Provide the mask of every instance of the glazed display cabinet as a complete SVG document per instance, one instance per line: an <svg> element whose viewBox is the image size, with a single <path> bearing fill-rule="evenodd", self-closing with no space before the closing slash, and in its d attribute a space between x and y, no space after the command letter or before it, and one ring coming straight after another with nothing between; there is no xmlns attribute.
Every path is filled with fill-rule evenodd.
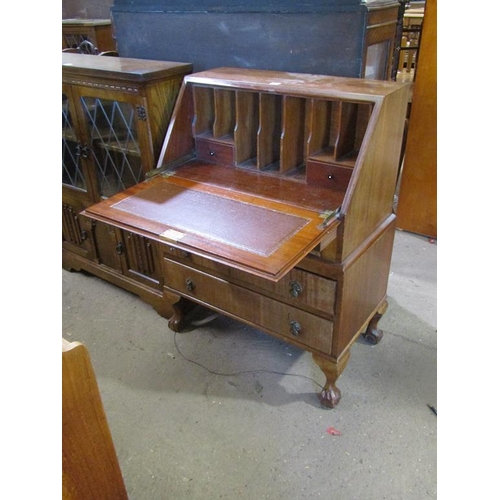
<svg viewBox="0 0 500 500"><path fill-rule="evenodd" d="M147 173L155 167L183 77L192 71L191 64L183 63L62 53L62 192L63 266L67 269L84 269L133 290L139 286L149 288L158 289L159 283L155 269L155 258L146 240L139 242L125 234L100 225L86 223L78 214L87 207L111 196L144 180Z"/></svg>
<svg viewBox="0 0 500 500"><path fill-rule="evenodd" d="M78 48L82 42L90 42L95 49L100 52L117 50L115 42L112 23L110 19L62 19L62 49L74 48Z"/></svg>

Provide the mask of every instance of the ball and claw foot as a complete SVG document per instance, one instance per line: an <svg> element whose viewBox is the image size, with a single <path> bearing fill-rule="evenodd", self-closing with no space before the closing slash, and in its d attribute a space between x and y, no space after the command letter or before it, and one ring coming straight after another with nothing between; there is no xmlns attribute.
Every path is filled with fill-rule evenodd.
<svg viewBox="0 0 500 500"><path fill-rule="evenodd" d="M173 313L168 323L169 329L175 332L181 332L186 325L186 316L190 310L194 308L196 304L186 299L181 298L178 302L172 305Z"/></svg>
<svg viewBox="0 0 500 500"><path fill-rule="evenodd" d="M318 396L321 404L324 408L331 409L337 405L341 397L341 392L336 386L336 381L344 369L348 361L351 352L348 349L339 360L326 359L314 353L312 355L313 359L325 375L326 381L322 390Z"/></svg>
<svg viewBox="0 0 500 500"><path fill-rule="evenodd" d="M320 404L324 407L328 409L333 409L337 405L340 400L341 396L340 390L335 386L329 386L324 388L318 396L320 401Z"/></svg>
<svg viewBox="0 0 500 500"><path fill-rule="evenodd" d="M369 323L365 333L362 334L362 336L366 342L372 345L376 345L380 342L383 337L383 331L378 328L378 323L381 318L387 309L387 302L385 301L382 306L379 310L372 318Z"/></svg>
<svg viewBox="0 0 500 500"><path fill-rule="evenodd" d="M372 345L376 345L380 342L383 337L383 332L382 330L374 329L367 329L367 331L362 335L364 339L368 344Z"/></svg>

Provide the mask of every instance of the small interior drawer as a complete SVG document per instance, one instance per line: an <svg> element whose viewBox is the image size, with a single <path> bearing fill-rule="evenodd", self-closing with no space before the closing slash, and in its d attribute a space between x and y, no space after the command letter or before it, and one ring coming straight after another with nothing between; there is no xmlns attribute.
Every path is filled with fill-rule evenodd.
<svg viewBox="0 0 500 500"><path fill-rule="evenodd" d="M308 160L306 170L306 178L307 184L330 188L345 192L349 184L353 169L325 163L313 160Z"/></svg>
<svg viewBox="0 0 500 500"><path fill-rule="evenodd" d="M234 146L231 144L209 139L204 139L196 138L196 146L197 158L223 165L232 166L234 165Z"/></svg>
<svg viewBox="0 0 500 500"><path fill-rule="evenodd" d="M333 322L270 298L242 287L171 260L163 259L163 268L165 279L165 288L234 317L266 330L280 335L311 348L330 354L331 350L333 330Z"/></svg>

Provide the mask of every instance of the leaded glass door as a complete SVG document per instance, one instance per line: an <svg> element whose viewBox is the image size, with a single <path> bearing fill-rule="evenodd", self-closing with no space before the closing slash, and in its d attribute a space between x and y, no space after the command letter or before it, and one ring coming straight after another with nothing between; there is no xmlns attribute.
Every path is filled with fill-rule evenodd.
<svg viewBox="0 0 500 500"><path fill-rule="evenodd" d="M89 202L93 200L91 179L86 161L89 151L88 147L81 135L73 94L70 88L63 85L62 100L62 179L63 189L71 193L72 198L76 198L81 200Z"/></svg>
<svg viewBox="0 0 500 500"><path fill-rule="evenodd" d="M88 239L88 223L82 219L79 213L95 201L94 189L88 159L89 150L81 131L80 122L75 104L78 103L71 88L63 84L62 91L62 224L63 248L70 248L72 252L90 258L94 255L91 252L92 246Z"/></svg>
<svg viewBox="0 0 500 500"><path fill-rule="evenodd" d="M111 196L144 180L145 172L141 142L141 126L144 127L145 115L145 108L140 105L140 100L130 99L115 99L113 95L108 98L101 93L97 96L87 94L80 96L80 103L83 114L89 147L89 154L93 164L97 181L97 188L99 197L104 198Z"/></svg>

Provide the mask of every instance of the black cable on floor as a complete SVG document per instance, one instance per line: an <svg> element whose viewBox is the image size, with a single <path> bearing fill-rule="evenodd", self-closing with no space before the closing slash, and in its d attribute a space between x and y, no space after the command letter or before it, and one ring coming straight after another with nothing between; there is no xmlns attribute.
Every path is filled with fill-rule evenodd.
<svg viewBox="0 0 500 500"><path fill-rule="evenodd" d="M196 361L190 359L183 354L178 345L176 335L177 337L177 332L174 332L174 342L176 349L182 358L188 362L196 365L202 368L208 372L214 375L223 376L236 376L244 374L257 373L265 373L277 375L303 378L311 381L318 385L322 389L323 385L318 383L318 382L310 377L304 375L298 374L293 374L264 369L247 370L231 373L225 373L213 371L202 364Z"/></svg>

